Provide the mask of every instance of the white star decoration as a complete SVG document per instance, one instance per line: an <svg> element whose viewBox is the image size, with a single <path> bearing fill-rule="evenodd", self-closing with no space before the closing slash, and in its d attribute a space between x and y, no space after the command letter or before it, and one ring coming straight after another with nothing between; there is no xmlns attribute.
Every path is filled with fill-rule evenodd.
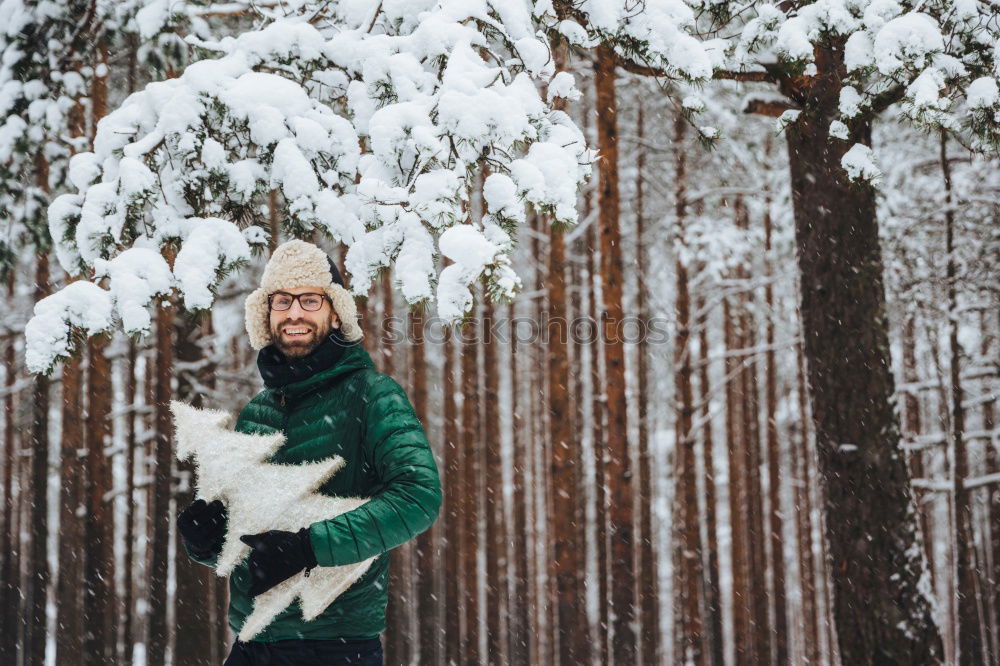
<svg viewBox="0 0 1000 666"><path fill-rule="evenodd" d="M228 510L228 530L215 570L218 576L227 576L252 550L238 537L270 530L296 531L317 521L329 519L362 505L368 499L331 497L318 493L317 489L345 465L344 459L338 455L319 462L296 465L281 465L264 462L285 442L284 434L248 435L231 430L231 415L222 411L197 409L182 402L171 401L176 437L176 455L181 461L193 457L197 477L196 496L207 501L222 500ZM253 611L247 618L238 638L248 642L296 599L300 597L303 618L308 621L316 617L366 572L376 558L372 557L359 563L333 567L315 567L307 578L300 572L255 598Z"/></svg>

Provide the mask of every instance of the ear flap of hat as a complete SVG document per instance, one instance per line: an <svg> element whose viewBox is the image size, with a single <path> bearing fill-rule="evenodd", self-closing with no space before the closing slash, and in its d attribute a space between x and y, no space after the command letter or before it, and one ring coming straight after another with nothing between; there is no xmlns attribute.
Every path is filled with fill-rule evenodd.
<svg viewBox="0 0 1000 666"><path fill-rule="evenodd" d="M325 292L330 299L340 321L340 328L343 338L351 343L362 339L363 333L358 321L357 307L354 299L344 287L334 283L324 289Z"/></svg>
<svg viewBox="0 0 1000 666"><path fill-rule="evenodd" d="M267 292L262 288L258 288L249 294L245 302L245 324L252 349L258 350L272 343L270 331L268 326L269 310L267 299Z"/></svg>

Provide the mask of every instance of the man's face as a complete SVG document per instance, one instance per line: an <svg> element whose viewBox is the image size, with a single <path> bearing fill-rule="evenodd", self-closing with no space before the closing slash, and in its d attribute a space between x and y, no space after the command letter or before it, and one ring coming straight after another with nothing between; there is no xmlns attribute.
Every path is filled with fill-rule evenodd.
<svg viewBox="0 0 1000 666"><path fill-rule="evenodd" d="M327 337L333 328L339 328L340 322L330 303L324 296L321 308L315 311L303 310L299 299L294 300L289 309L281 311L269 309L269 325L271 336L277 348L289 358L298 358L308 355ZM323 289L319 287L300 287L282 290L274 293L296 295L310 293L324 295Z"/></svg>

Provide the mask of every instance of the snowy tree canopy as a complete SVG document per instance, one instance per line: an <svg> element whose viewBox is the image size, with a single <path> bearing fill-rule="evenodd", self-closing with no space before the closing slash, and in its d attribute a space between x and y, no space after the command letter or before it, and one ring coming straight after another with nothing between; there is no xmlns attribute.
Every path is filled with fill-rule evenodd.
<svg viewBox="0 0 1000 666"><path fill-rule="evenodd" d="M641 10L612 0L554 1L555 9L561 18L560 31L578 43L588 44L603 40L614 47L621 66L633 72L698 81L710 78L777 83L785 98L781 103L792 112L782 118L782 127L804 119L821 122L833 141L860 141L857 123L896 104L898 115L922 128L942 128L966 138L971 149L985 151L1000 147L1000 97L997 80L1000 75L1000 18L993 3L971 0L940 0L924 4L892 0L822 0L804 4L702 0L645 2ZM844 166L857 179L876 180L879 170L859 147ZM684 100L683 110L696 115L699 106ZM699 40L687 33L698 32Z"/></svg>
<svg viewBox="0 0 1000 666"><path fill-rule="evenodd" d="M913 7L890 0L826 0L802 6L658 0L635 5L617 0L521 2L415 0L385 3L358 0L344 3L293 2L259 12L260 28L229 37L210 38L204 25L186 40L208 55L174 78L147 85L99 123L93 151L74 155L68 172L74 190L55 199L47 217L59 260L70 273L97 280L97 265L136 247L185 256L182 276L168 260L153 272L167 275L189 310L209 307L218 281L266 243L267 194L278 193L282 231L297 236L319 231L350 247L345 260L355 295L365 295L378 271L394 265L397 284L409 304L436 301L439 315L456 322L472 305L471 285L482 280L491 298L511 297L521 284L510 263L510 252L527 203L559 225L575 223L576 187L587 177L593 158L579 130L556 102L577 95L569 72L557 72L549 41L559 39L583 48L609 44L626 70L700 83L715 78L777 83L784 96L783 126L817 123L846 149L844 167L854 178L873 181L881 174L865 144L869 118L892 105L918 126L939 126L967 137L972 148L987 149L998 145L998 18L985 3L951 0ZM140 11L139 32L154 34L170 16L164 3L150 2ZM34 371L44 371L71 349L30 342ZM471 220L469 196L485 171L483 220ZM114 295L111 317L85 334L111 329L124 319ZM683 101L684 112L696 116L706 105L693 94ZM99 288L115 293L114 276L107 275ZM702 140L715 140L716 128L699 128ZM142 317L132 317L131 333L143 333ZM436 260L443 256L452 262L439 271ZM134 295L128 307L148 307ZM54 319L60 310L50 304L45 311ZM70 327L71 312L64 308L64 328Z"/></svg>
<svg viewBox="0 0 1000 666"><path fill-rule="evenodd" d="M317 230L350 247L345 260L355 295L365 294L378 271L394 263L399 287L410 304L436 299L440 313L449 320L460 319L471 303L470 285L483 278L492 297L511 297L521 283L509 265L515 227L524 220L526 202L561 225L576 221L576 189L589 173L592 157L579 130L565 113L554 108L555 97L576 95L569 73L557 73L541 23L529 4L421 1L401 3L298 3L288 15L271 16L260 29L217 40L187 39L215 56L191 64L179 77L147 85L99 123L93 151L73 156L68 175L76 191L59 196L49 208L49 226L60 262L71 274L91 276L99 261L111 261L131 248L176 248L177 260L198 253L200 263L183 276L174 263L172 281L190 310L210 307L212 288L267 241L265 197L271 190L281 194L283 231L298 236ZM489 170L483 188L486 211L481 222L470 223L469 195L483 170ZM56 347L46 356L40 344L32 369L44 370L70 349ZM90 333L111 328L122 315L117 305L112 317ZM439 273L434 260L442 253L454 262ZM125 329L142 334L143 326Z"/></svg>

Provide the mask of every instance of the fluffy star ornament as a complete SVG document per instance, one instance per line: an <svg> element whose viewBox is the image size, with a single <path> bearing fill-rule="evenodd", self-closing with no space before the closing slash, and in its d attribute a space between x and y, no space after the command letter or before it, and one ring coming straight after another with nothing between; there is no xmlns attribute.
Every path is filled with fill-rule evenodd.
<svg viewBox="0 0 1000 666"><path fill-rule="evenodd" d="M209 502L220 498L226 505L229 517L228 530L215 570L218 576L229 576L237 565L248 556L250 549L238 537L273 530L296 531L315 522L332 518L364 504L368 499L329 497L316 490L344 466L344 458L337 456L317 462L297 465L280 465L266 462L285 442L284 434L250 435L233 432L231 415L222 411L197 409L182 402L171 401L176 437L176 454L179 460L193 459L197 476L196 496ZM248 642L299 597L304 620L310 621L316 617L365 573L374 561L374 557L355 564L333 567L315 567L307 578L302 571L256 597L252 613L248 616L238 638Z"/></svg>

